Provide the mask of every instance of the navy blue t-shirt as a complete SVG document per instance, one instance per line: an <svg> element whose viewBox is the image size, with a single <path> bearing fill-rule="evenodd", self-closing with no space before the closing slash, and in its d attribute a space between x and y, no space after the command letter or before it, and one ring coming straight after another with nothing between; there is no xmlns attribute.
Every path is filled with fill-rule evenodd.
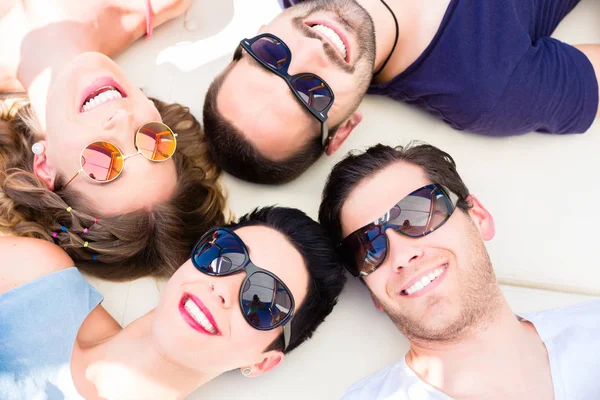
<svg viewBox="0 0 600 400"><path fill-rule="evenodd" d="M539 131L553 133L584 133L593 122L598 110L598 83L591 63L585 55L573 46L549 37L558 24L580 0L451 0L438 32L428 47L415 62L389 82L371 85L368 93L386 95L394 99L419 106L437 116L457 129L497 136ZM304 0L278 0L284 8Z"/></svg>

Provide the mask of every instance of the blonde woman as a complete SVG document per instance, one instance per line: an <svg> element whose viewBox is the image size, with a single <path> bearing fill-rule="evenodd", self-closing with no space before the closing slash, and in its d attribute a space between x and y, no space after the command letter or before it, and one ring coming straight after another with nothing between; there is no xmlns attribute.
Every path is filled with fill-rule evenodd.
<svg viewBox="0 0 600 400"><path fill-rule="evenodd" d="M187 108L148 99L107 55L113 55L144 34L150 34L153 27L184 12L190 1L172 0L168 1L112 2L101 0L81 2L73 0L30 0L11 3L0 20L0 52L3 56L2 82L18 82L26 90L26 94L6 94L0 102L0 231L6 234L42 238L55 242L77 261L79 267L93 274L110 279L126 279L149 274L169 275L184 261L194 241L206 229L224 222L223 212L225 200L217 180L221 171L210 161L200 125Z"/></svg>

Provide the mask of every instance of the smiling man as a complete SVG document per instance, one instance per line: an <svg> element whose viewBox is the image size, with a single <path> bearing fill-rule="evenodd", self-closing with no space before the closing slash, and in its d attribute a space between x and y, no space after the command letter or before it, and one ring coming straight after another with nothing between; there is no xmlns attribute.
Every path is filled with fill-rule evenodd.
<svg viewBox="0 0 600 400"><path fill-rule="evenodd" d="M410 348L404 359L362 380L348 390L344 399L558 399L595 400L600 394L600 384L596 372L600 366L600 339L597 333L597 322L600 317L600 300L519 317L512 312L498 285L484 242L493 238L495 232L493 218L477 198L470 194L457 172L455 164L450 155L430 145L420 145L395 148L377 145L360 154L350 155L335 166L326 185L319 213L320 221L340 248L348 270L363 281L370 292L377 309L384 311L410 342Z"/></svg>
<svg viewBox="0 0 600 400"><path fill-rule="evenodd" d="M587 131L599 111L597 74L600 69L600 45L594 44L572 46L549 37L559 23L580 0L561 0L422 0L279 0L286 9L267 25L262 26L255 37L241 40L232 61L209 87L204 106L204 121L211 152L218 163L229 173L246 180L263 183L282 183L296 178L325 152L329 155L336 151L362 119L357 109L366 92L383 95L421 107L455 128L490 135L520 134L525 132L574 133Z"/></svg>

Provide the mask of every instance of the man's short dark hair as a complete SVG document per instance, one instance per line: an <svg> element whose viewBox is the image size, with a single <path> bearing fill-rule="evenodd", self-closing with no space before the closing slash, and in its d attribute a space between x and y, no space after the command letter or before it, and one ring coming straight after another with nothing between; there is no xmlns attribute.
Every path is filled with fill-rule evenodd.
<svg viewBox="0 0 600 400"><path fill-rule="evenodd" d="M342 290L346 280L344 269L329 238L323 228L300 210L282 207L263 207L241 217L237 223L231 225L230 229L238 229L247 226L264 226L275 230L284 235L301 255L308 271L309 277L307 294L303 302L296 309L291 324L291 339L289 345L284 352L288 353L312 336L316 329L332 311ZM265 351L276 350L284 351L283 332Z"/></svg>
<svg viewBox="0 0 600 400"><path fill-rule="evenodd" d="M313 164L324 152L321 142L320 130L316 130L312 138L306 142L303 148L298 149L293 155L282 161L272 161L260 154L259 150L245 138L244 134L238 129L219 112L217 105L217 98L224 81L228 74L239 59L242 51L236 51L233 62L218 76L214 79L209 88L206 95L203 112L204 129L210 152L217 164L224 170L234 176L249 182L265 184L281 184L294 180ZM331 128L330 132L335 132L335 128Z"/></svg>
<svg viewBox="0 0 600 400"><path fill-rule="evenodd" d="M343 238L340 218L341 210L349 195L362 180L375 174L392 164L399 162L406 162L422 168L432 183L437 183L445 186L460 197L456 206L464 211L469 210L470 206L466 199L469 194L468 189L457 172L455 162L450 155L434 146L423 143L412 142L405 146L392 147L378 144L361 153L351 153L335 165L327 180L322 196L322 200L319 211L319 221L329 234L334 244L339 244Z"/></svg>

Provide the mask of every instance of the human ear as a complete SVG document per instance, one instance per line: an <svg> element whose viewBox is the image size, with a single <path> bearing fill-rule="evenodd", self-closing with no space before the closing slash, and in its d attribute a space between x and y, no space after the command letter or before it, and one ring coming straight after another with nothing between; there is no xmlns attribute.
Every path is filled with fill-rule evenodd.
<svg viewBox="0 0 600 400"><path fill-rule="evenodd" d="M466 200L471 207L468 212L471 219L474 223L478 229L483 240L486 241L493 239L495 235L495 226L494 221L492 216L489 212L482 204L474 195L469 195Z"/></svg>
<svg viewBox="0 0 600 400"><path fill-rule="evenodd" d="M384 310L379 300L371 293L371 297L374 305L376 309L380 312L384 312Z"/></svg>
<svg viewBox="0 0 600 400"><path fill-rule="evenodd" d="M272 370L278 366L282 362L285 357L284 353L276 350L272 350L263 354L263 357L261 361L255 364L241 369L241 372L245 370L250 372L246 373L242 372L245 376L250 377L256 377L261 375Z"/></svg>
<svg viewBox="0 0 600 400"><path fill-rule="evenodd" d="M328 156L332 154L339 149L344 142L357 125L361 122L363 117L361 111L355 111L347 120L340 125L334 136L330 141L325 151Z"/></svg>
<svg viewBox="0 0 600 400"><path fill-rule="evenodd" d="M49 163L45 152L43 150L39 153L34 154L33 167L33 171L36 176L40 179L49 190L53 191L56 177L56 172L52 166L51 167ZM45 149L45 141L40 141L35 144L40 145Z"/></svg>

